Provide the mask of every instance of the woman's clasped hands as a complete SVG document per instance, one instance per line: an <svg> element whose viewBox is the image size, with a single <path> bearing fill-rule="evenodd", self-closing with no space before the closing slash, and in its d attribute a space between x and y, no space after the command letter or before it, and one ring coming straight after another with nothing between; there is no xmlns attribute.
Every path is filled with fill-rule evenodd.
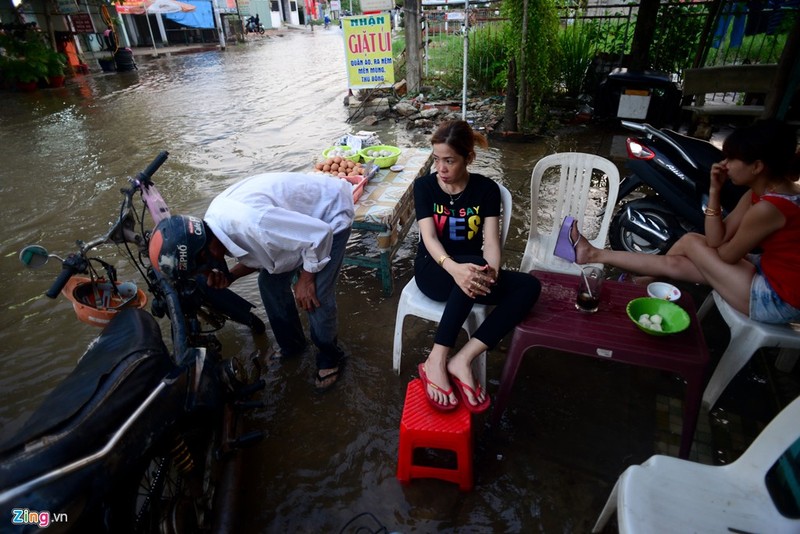
<svg viewBox="0 0 800 534"><path fill-rule="evenodd" d="M458 286L471 298L488 295L491 291L491 287L497 282L497 271L489 265L482 266L470 263L458 264L457 271L454 276Z"/></svg>

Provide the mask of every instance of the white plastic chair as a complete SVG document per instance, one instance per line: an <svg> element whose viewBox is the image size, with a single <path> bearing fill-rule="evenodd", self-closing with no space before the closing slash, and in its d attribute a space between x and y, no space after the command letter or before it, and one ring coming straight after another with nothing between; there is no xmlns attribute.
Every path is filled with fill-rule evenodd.
<svg viewBox="0 0 800 534"><path fill-rule="evenodd" d="M393 348L393 368L396 373L400 373L403 328L405 317L411 315L435 322L440 320L444 310L445 303L435 301L424 295L418 287L413 276L401 293L397 308ZM501 245L505 244L510 225L512 208L512 196L508 189L499 183L502 210L501 217ZM487 317L489 310L486 305L475 304L462 327L470 337L474 333ZM486 352L477 357L473 365L476 375L484 387L486 386Z"/></svg>
<svg viewBox="0 0 800 534"><path fill-rule="evenodd" d="M757 322L750 319L730 306L716 291L712 290L696 314L701 321L715 303L723 318L729 326L731 338L727 348L716 367L704 392L702 402L703 407L708 410L712 408L728 384L750 359L757 350L764 347L772 347L781 348L781 354L777 363L778 367L790 369L800 347L800 324L776 325Z"/></svg>
<svg viewBox="0 0 800 534"><path fill-rule="evenodd" d="M620 180L619 171L611 161L597 155L575 152L566 152L547 156L538 161L533 170L531 180L531 218L529 234L520 268L521 273L535 269L569 273L579 273L579 266L552 255L564 216L574 216L579 222L582 234L588 228L595 227L587 224L587 219L600 219L599 232L589 242L599 248L604 248L610 222L617 199ZM549 231L539 222L539 198L546 195L548 204L554 204ZM597 188L592 189L592 178L603 176L607 179L607 192L604 198L596 199ZM546 173L558 167L559 181L542 180Z"/></svg>
<svg viewBox="0 0 800 534"><path fill-rule="evenodd" d="M618 479L592 531L599 533L616 510L620 533L721 533L728 532L751 533L800 533L800 520L787 518L781 514L774 504L765 482L765 476L772 466L800 437L800 396L777 415L737 460L729 464L720 466L706 465L662 455L654 455L642 464L628 467Z"/></svg>

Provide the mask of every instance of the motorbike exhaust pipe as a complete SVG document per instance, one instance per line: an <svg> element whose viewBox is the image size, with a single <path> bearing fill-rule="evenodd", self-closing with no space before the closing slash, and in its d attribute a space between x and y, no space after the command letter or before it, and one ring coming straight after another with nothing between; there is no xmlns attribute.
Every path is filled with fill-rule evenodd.
<svg viewBox="0 0 800 534"><path fill-rule="evenodd" d="M659 230L646 216L635 210L634 212L629 206L626 210L626 216L624 220L624 226L628 229L646 239L655 240L661 243L661 247L669 242L670 235Z"/></svg>

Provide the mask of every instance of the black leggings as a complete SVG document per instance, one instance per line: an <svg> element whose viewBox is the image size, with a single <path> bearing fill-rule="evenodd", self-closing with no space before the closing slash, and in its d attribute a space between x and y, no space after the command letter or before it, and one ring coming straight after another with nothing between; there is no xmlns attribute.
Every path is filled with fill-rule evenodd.
<svg viewBox="0 0 800 534"><path fill-rule="evenodd" d="M418 258L415 267L415 277L417 285L424 294L434 300L446 303L435 337L435 343L448 347L453 347L463 324L475 303L491 305L495 306L484 321L472 335L491 349L497 345L503 337L523 319L539 297L542 284L533 275L501 269L498 280L488 295L471 298L457 286L453 277L429 257L424 259ZM486 265L485 258L478 256L458 256L451 258L456 262Z"/></svg>

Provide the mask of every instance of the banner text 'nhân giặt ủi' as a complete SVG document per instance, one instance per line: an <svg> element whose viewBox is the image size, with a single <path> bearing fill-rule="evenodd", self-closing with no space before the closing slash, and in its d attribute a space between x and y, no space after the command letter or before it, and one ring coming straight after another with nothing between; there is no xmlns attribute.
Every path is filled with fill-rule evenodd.
<svg viewBox="0 0 800 534"><path fill-rule="evenodd" d="M348 76L348 88L353 89L360 89L382 87L388 87L394 84L394 68L392 51L390 17L386 14L377 14L342 18L344 37L346 65Z"/></svg>

